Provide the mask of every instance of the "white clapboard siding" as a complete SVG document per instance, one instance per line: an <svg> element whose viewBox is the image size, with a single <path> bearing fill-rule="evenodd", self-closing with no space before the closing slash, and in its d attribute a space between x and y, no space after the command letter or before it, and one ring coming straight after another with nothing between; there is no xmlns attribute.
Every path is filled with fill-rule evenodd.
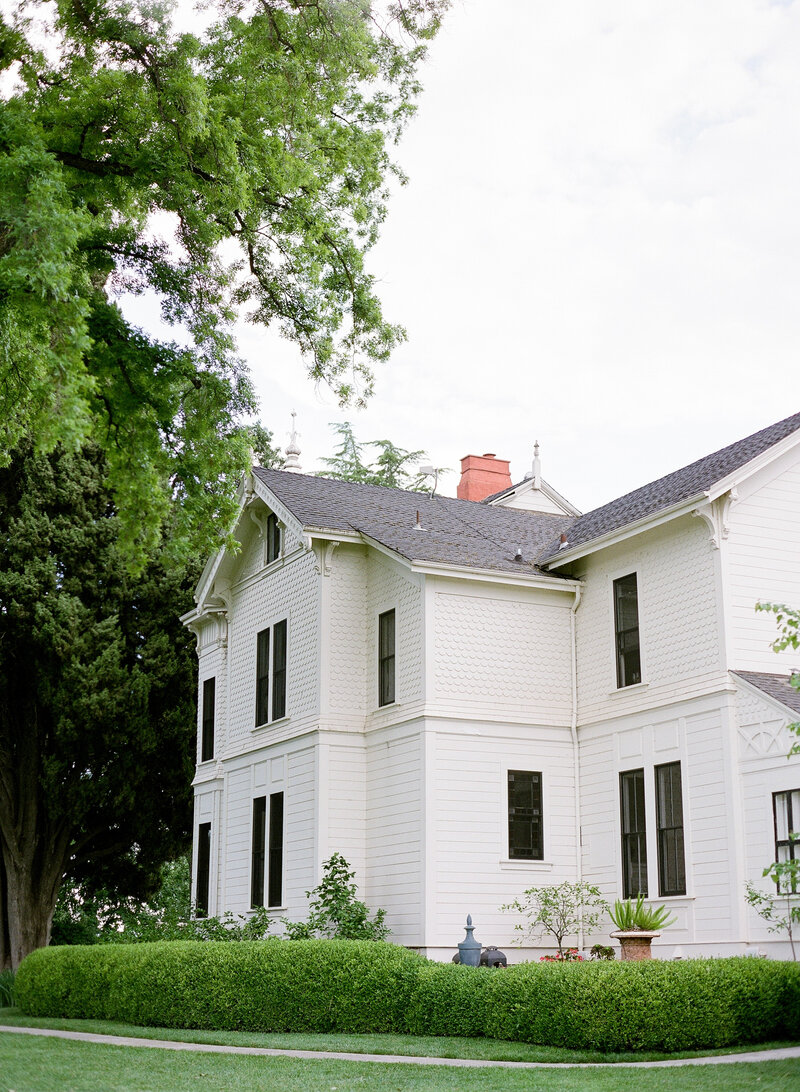
<svg viewBox="0 0 800 1092"><path fill-rule="evenodd" d="M757 601L785 603L796 608L800 605L800 456L796 456L792 465L783 465L783 469L753 492L743 497L731 508L729 537L727 543L727 596L730 621L732 667L773 673L788 672L800 662L797 651L789 649L777 655L770 645L778 634L774 616L754 611Z"/></svg>

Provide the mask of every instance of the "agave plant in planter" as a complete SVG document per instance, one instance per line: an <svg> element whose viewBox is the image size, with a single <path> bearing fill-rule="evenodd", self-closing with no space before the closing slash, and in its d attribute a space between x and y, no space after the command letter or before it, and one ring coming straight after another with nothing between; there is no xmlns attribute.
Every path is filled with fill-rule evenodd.
<svg viewBox="0 0 800 1092"><path fill-rule="evenodd" d="M616 900L609 912L617 931L609 935L620 940L622 960L639 960L652 958L650 948L653 938L659 936L662 929L674 923L676 919L664 906L653 907L644 905L644 896L640 894L636 899Z"/></svg>

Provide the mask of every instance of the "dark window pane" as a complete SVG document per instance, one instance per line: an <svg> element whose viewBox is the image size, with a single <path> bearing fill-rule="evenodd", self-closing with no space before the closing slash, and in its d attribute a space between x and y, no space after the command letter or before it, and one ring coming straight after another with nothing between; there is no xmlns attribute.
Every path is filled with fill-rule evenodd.
<svg viewBox="0 0 800 1092"><path fill-rule="evenodd" d="M276 907L282 905L283 836L284 814L284 792L277 792L270 795L269 854L268 907Z"/></svg>
<svg viewBox="0 0 800 1092"><path fill-rule="evenodd" d="M272 719L276 720L284 716L286 707L286 674L287 652L287 623L285 619L273 626L273 682L272 705Z"/></svg>
<svg viewBox="0 0 800 1092"><path fill-rule="evenodd" d="M214 752L215 706L215 678L206 679L203 685L202 720L201 761L207 761L213 758Z"/></svg>
<svg viewBox="0 0 800 1092"><path fill-rule="evenodd" d="M281 550L281 535L280 526L277 517L274 513L270 513L267 520L267 563L273 561L279 557Z"/></svg>
<svg viewBox="0 0 800 1092"><path fill-rule="evenodd" d="M394 702L395 698L395 611L391 610L379 615L379 705L385 705Z"/></svg>
<svg viewBox="0 0 800 1092"><path fill-rule="evenodd" d="M623 898L632 898L640 894L646 896L648 892L647 879L647 858L644 783L644 769L638 769L620 773L620 792L621 814L623 890Z"/></svg>
<svg viewBox="0 0 800 1092"><path fill-rule="evenodd" d="M773 793L773 808L775 832L775 860L780 862L800 860L800 841L796 841L790 836L800 833L800 789ZM777 887L782 894L797 890L797 884L791 885L789 880Z"/></svg>
<svg viewBox="0 0 800 1092"><path fill-rule="evenodd" d="M255 724L260 725L266 723L269 719L269 706L268 702L269 690L269 669L270 629L265 629L257 634L257 666L256 689L256 709Z"/></svg>
<svg viewBox="0 0 800 1092"><path fill-rule="evenodd" d="M620 688L641 682L638 609L637 575L634 573L614 581L614 600L617 670L617 684Z"/></svg>
<svg viewBox="0 0 800 1092"><path fill-rule="evenodd" d="M509 858L543 860L543 855L542 776L540 772L518 771L508 771L508 822Z"/></svg>
<svg viewBox="0 0 800 1092"><path fill-rule="evenodd" d="M655 768L657 826L658 838L659 892L660 896L684 895L686 890L683 822L680 761L659 766Z"/></svg>
<svg viewBox="0 0 800 1092"><path fill-rule="evenodd" d="M195 916L200 917L208 916L209 900L210 863L211 839L211 822L199 824L198 831L197 866L195 905Z"/></svg>
<svg viewBox="0 0 800 1092"><path fill-rule="evenodd" d="M266 796L253 799L252 838L251 865L251 907L264 906L264 880L265 858L266 820Z"/></svg>

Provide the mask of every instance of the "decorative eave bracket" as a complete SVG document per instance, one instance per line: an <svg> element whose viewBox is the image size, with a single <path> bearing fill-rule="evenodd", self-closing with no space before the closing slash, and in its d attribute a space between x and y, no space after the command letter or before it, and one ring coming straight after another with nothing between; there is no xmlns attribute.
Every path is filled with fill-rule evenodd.
<svg viewBox="0 0 800 1092"><path fill-rule="evenodd" d="M730 529L730 511L739 499L737 486L734 484L728 491L721 496L707 502L692 511L692 515L704 519L709 529L709 541L712 549L720 549L722 541L729 537Z"/></svg>

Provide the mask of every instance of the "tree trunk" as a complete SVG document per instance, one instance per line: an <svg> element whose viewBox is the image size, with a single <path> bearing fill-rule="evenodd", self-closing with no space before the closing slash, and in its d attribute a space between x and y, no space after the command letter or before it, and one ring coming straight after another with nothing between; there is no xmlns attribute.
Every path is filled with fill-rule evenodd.
<svg viewBox="0 0 800 1092"><path fill-rule="evenodd" d="M0 831L0 854L4 876L3 892L0 896L0 956L3 960L3 966L15 971L23 959L32 951L49 943L54 910L63 873L63 856L56 851L46 862L41 861L41 853L31 852L9 852L8 842Z"/></svg>

